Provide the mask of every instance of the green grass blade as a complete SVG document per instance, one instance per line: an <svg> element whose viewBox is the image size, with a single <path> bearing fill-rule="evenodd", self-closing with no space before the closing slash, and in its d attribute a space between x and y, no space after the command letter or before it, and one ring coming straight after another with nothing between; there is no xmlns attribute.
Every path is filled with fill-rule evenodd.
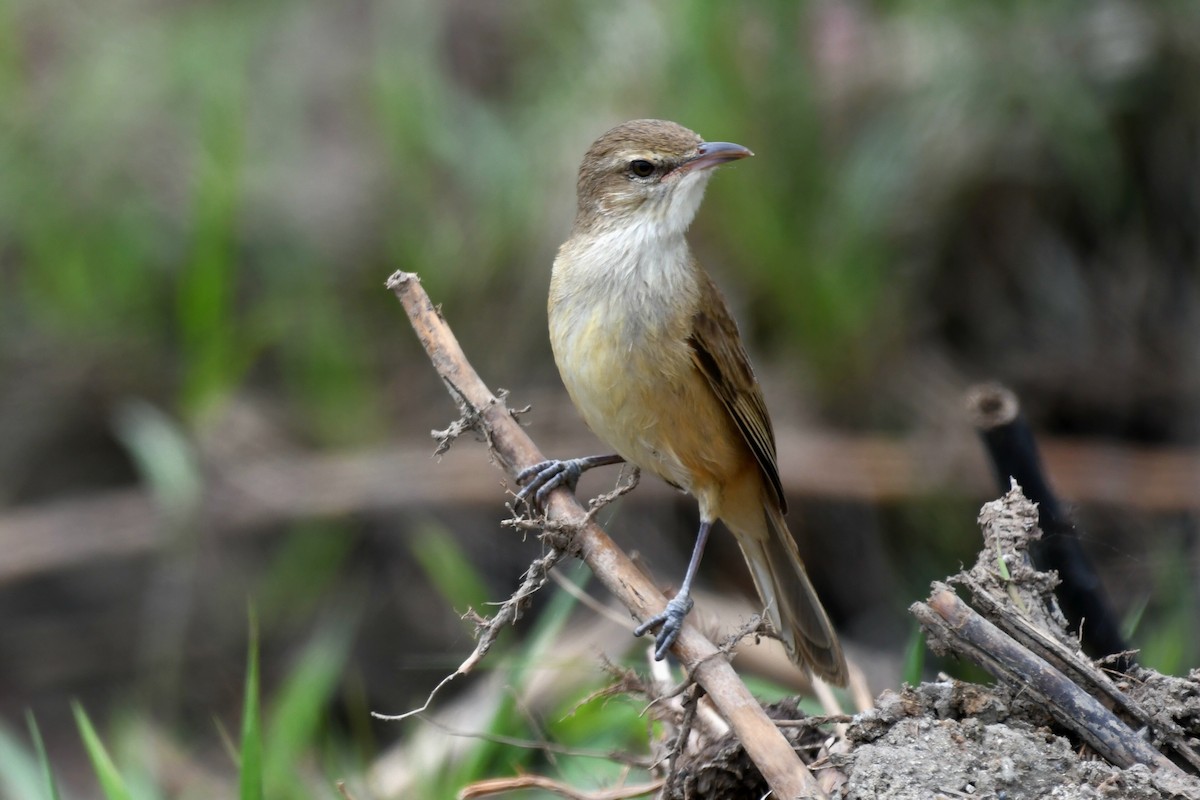
<svg viewBox="0 0 1200 800"><path fill-rule="evenodd" d="M426 520L420 524L410 546L412 554L446 602L456 608L470 607L481 610L485 608L488 601L486 582L459 544L450 530L434 520Z"/></svg>
<svg viewBox="0 0 1200 800"><path fill-rule="evenodd" d="M337 688L353 643L356 630L352 610L326 621L306 647L298 663L274 698L266 724L268 750L264 755L264 781L272 797L297 796L304 788L298 784L296 766L314 747L323 729L326 710Z"/></svg>
<svg viewBox="0 0 1200 800"><path fill-rule="evenodd" d="M250 630L248 660L245 684L240 760L239 796L241 800L263 800L263 749L260 698L259 649L257 619L252 610L249 616Z"/></svg>
<svg viewBox="0 0 1200 800"><path fill-rule="evenodd" d="M133 796L83 708L77 701L72 701L72 708L84 745L106 800L133 800Z"/></svg>
<svg viewBox="0 0 1200 800"><path fill-rule="evenodd" d="M902 681L912 686L916 686L920 684L923 674L925 658L925 639L922 629L916 625L905 649L902 671Z"/></svg>
<svg viewBox="0 0 1200 800"><path fill-rule="evenodd" d="M203 477L198 458L185 430L180 423L158 408L142 400L134 400L121 404L113 418L114 431L135 464L142 480L151 490L156 501L163 512L174 525L190 519L198 507L203 491Z"/></svg>
<svg viewBox="0 0 1200 800"><path fill-rule="evenodd" d="M1127 641L1133 641L1136 637L1145 614L1150 604L1150 594L1145 594L1135 599L1122 621L1121 628L1122 637Z"/></svg>
<svg viewBox="0 0 1200 800"><path fill-rule="evenodd" d="M245 37L226 31L226 35L211 41L214 50L207 55L227 60L226 68L208 70L197 86L203 104L198 146L198 168L194 185L192 234L194 249L180 279L176 299L176 317L183 357L183 407L192 412L201 412L231 389L253 356L245 349L237 306L238 259L237 254L239 216L241 212L246 125L246 70L231 66L245 58Z"/></svg>
<svg viewBox="0 0 1200 800"><path fill-rule="evenodd" d="M43 790L45 783L40 772L36 754L30 753L18 736L12 733L4 726L0 724L0 798L35 798L45 800L49 797Z"/></svg>
<svg viewBox="0 0 1200 800"><path fill-rule="evenodd" d="M57 786L37 723L32 711L27 711L26 717L31 739L41 772L45 790L43 796L52 800L61 800L61 796Z"/></svg>

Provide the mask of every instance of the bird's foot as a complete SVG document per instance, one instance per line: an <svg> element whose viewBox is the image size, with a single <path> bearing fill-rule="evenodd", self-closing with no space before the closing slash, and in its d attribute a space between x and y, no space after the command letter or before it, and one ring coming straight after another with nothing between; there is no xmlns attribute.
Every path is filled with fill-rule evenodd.
<svg viewBox="0 0 1200 800"><path fill-rule="evenodd" d="M554 459L546 460L533 465L520 472L516 477L517 482L525 485L516 496L515 505L530 503L531 497L537 507L544 507L549 494L555 489L563 485L573 492L583 472L594 467L609 464L618 463L623 460L618 456L590 456L579 458L562 460Z"/></svg>
<svg viewBox="0 0 1200 800"><path fill-rule="evenodd" d="M644 622L634 630L634 635L639 637L660 626L655 642L655 659L661 661L680 634L685 617L693 607L693 602L689 593L680 593L670 600L663 612Z"/></svg>

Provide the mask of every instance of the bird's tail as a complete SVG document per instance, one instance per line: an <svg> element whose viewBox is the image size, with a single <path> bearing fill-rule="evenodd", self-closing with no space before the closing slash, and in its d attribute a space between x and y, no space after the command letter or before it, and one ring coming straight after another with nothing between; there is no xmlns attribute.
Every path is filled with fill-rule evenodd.
<svg viewBox="0 0 1200 800"><path fill-rule="evenodd" d="M807 574L796 545L780 510L770 501L763 504L764 526L752 533L743 529L734 531L770 620L778 632L791 659L831 683L844 687L848 676L846 663L836 634Z"/></svg>

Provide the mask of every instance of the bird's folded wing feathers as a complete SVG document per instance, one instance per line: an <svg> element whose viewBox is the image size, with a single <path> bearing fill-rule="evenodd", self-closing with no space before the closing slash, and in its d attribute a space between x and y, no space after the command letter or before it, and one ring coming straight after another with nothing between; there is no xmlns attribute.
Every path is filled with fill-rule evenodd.
<svg viewBox="0 0 1200 800"><path fill-rule="evenodd" d="M771 488L780 509L787 511L778 471L775 440L772 427L762 394L740 339L736 324L729 312L718 288L706 274L700 271L702 299L693 320L692 332L689 338L694 363L707 380L714 393L729 413L756 458L767 484Z"/></svg>

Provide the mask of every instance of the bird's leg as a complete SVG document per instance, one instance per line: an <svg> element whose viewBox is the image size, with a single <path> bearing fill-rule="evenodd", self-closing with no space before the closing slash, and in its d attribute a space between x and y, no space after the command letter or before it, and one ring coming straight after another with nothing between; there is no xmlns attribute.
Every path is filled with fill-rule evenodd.
<svg viewBox="0 0 1200 800"><path fill-rule="evenodd" d="M698 570L707 539L712 526L712 521L703 520L698 531L696 542L680 589L668 603L663 612L644 622L634 630L634 636L640 636L661 625L656 639L655 660L662 660L680 633L685 618L693 606L690 591L693 580Z"/></svg>
<svg viewBox="0 0 1200 800"><path fill-rule="evenodd" d="M516 477L517 482L526 484L516 496L516 505L529 502L531 494L538 507L543 507L551 491L560 486L565 486L573 492L583 472L594 467L622 463L625 459L617 454L592 456L563 460L552 459L537 463L520 472Z"/></svg>

